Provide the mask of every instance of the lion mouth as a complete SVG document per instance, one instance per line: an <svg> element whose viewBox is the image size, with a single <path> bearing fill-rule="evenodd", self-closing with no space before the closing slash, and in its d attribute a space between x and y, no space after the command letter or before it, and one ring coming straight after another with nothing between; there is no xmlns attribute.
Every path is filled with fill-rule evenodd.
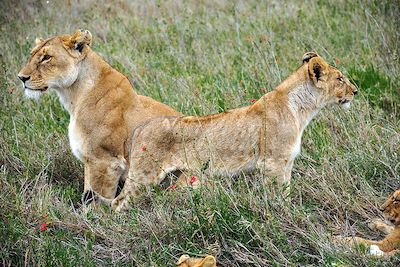
<svg viewBox="0 0 400 267"><path fill-rule="evenodd" d="M24 92L27 98L33 99L37 100L43 95L46 90L47 92L48 87L47 86L42 88L32 88L25 86L24 87Z"/></svg>
<svg viewBox="0 0 400 267"><path fill-rule="evenodd" d="M25 90L38 91L43 92L47 91L48 87L46 86L42 88L32 88L25 86L24 87Z"/></svg>

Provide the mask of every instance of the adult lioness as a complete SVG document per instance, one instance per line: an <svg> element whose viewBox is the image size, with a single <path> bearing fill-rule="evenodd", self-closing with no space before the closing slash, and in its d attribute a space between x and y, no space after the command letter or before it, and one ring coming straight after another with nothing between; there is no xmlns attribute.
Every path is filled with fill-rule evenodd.
<svg viewBox="0 0 400 267"><path fill-rule="evenodd" d="M304 129L321 108L330 103L349 104L357 90L341 72L328 64L315 53L311 52L303 55L303 65L283 82L274 90L268 93L253 105L210 116L198 117L189 116L185 117L157 118L135 129L133 136L133 145L131 149L131 166L128 178L122 192L112 203L114 209L121 210L127 207L127 196L139 194L139 185L157 184L169 173L179 171L192 171L206 168L214 173L229 175L236 175L242 172L259 171L265 175L277 177L279 183L289 183L294 159L300 152L301 139ZM146 147L144 152L142 147Z"/></svg>
<svg viewBox="0 0 400 267"><path fill-rule="evenodd" d="M56 91L61 102L70 115L69 134L70 145L74 155L84 163L84 172L85 180L84 187L86 199L91 189L106 199L111 200L115 197L118 182L127 168L127 163L125 159L128 155L127 145L133 128L152 117L164 115L179 115L171 108L148 97L139 95L134 91L128 79L108 64L91 49L92 35L88 30L79 30L72 34L53 37L45 40L37 39L27 64L23 67L18 76L24 84L25 94L29 97L38 97L50 88Z"/></svg>
<svg viewBox="0 0 400 267"><path fill-rule="evenodd" d="M364 245L370 249L370 253L374 255L379 256L392 255L400 252L400 190L397 190L390 196L380 208L387 220L395 226L388 225L384 222L380 220L376 220L368 225L373 230L379 230L387 235L383 240L378 241L370 240L359 237L349 237L337 236L333 238L336 243L342 243L347 244L353 247L360 245Z"/></svg>

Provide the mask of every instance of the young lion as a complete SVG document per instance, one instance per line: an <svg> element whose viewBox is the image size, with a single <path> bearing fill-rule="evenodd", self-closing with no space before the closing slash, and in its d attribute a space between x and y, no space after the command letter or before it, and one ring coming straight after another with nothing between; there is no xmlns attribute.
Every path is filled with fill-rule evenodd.
<svg viewBox="0 0 400 267"><path fill-rule="evenodd" d="M289 183L294 159L300 152L301 139L304 129L321 108L330 103L338 103L347 107L357 90L341 72L328 64L314 52L308 52L303 57L303 65L291 75L274 90L268 93L251 106L232 110L219 114L201 117L188 116L178 118L174 117L154 119L136 128L133 134L133 145L131 149L131 167L129 171L129 176L121 193L112 203L112 207L118 211L127 208L129 195L135 196L139 194L139 185L157 184L169 173L180 171L208 170L215 174L226 175L235 175L245 172L259 171L262 175L275 176L280 184Z"/></svg>
<svg viewBox="0 0 400 267"><path fill-rule="evenodd" d="M79 30L72 34L53 37L45 40L38 38L27 63L18 74L19 79L23 82L25 93L28 97L38 97L50 88L56 91L63 106L70 113L69 136L70 144L73 154L84 163L84 174L85 178L84 189L84 201L92 196L92 190L102 196L104 200L112 200L115 196L119 179L123 177L128 164L126 160L129 150L126 146L130 143L131 134L134 128L141 123L153 117L180 114L171 108L148 97L137 94L133 89L128 79L108 64L91 49L92 39L91 33L86 30Z"/></svg>
<svg viewBox="0 0 400 267"><path fill-rule="evenodd" d="M387 220L394 225L394 227L385 223L380 220L376 220L368 226L373 230L379 230L387 235L383 240L379 241L368 240L363 238L357 237L348 237L338 236L334 237L334 241L338 243L344 243L354 247L361 245L365 245L366 247L370 247L370 253L379 256L392 255L399 252L400 246L400 190L397 190L390 196L380 208L380 210L384 212L384 215ZM378 248L374 248L375 245Z"/></svg>
<svg viewBox="0 0 400 267"><path fill-rule="evenodd" d="M203 258L192 258L185 254L181 256L176 264L177 267L216 267L216 261L214 256L209 256L211 255L206 256Z"/></svg>

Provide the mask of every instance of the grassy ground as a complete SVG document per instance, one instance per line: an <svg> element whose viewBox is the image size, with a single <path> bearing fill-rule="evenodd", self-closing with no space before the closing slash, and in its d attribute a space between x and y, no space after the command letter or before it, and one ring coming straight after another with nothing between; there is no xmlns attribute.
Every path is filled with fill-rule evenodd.
<svg viewBox="0 0 400 267"><path fill-rule="evenodd" d="M0 132L0 265L78 266L119 265L146 266L172 266L180 254L200 255L206 253L216 255L220 266L399 266L400 258L372 259L362 252L334 247L329 240L329 234L357 235L375 239L383 237L367 228L367 221L381 215L377 207L400 183L400 66L399 1L330 0L308 1L254 1L236 2L219 0L128 3L121 1L67 1L60 3L49 1L0 1ZM301 156L295 161L291 201L269 197L270 188L262 188L256 178L222 179L216 187L194 191L187 189L168 191L152 188L138 200L138 204L129 213L114 215L108 210L75 210L74 205L79 201L82 188L83 167L70 153L67 135L68 115L61 107L54 93L48 94L38 102L25 99L16 75L26 60L35 38L68 33L77 28L87 28L94 34L94 49L116 68L130 78L137 91L163 102L187 114L208 114L249 104L250 100L261 96L263 87L271 89L298 67L304 52L315 50L349 76L359 87L359 92L349 113L333 106L325 109L305 131ZM42 223L49 223L47 231L39 231Z"/></svg>

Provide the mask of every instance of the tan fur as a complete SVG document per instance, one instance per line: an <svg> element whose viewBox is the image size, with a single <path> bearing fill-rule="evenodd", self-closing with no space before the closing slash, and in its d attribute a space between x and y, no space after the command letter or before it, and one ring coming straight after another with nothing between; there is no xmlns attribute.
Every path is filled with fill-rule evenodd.
<svg viewBox="0 0 400 267"><path fill-rule="evenodd" d="M348 237L338 236L334 237L334 242L339 243L346 244L352 247L363 245L367 247L374 245L378 246L380 250L385 253L382 255L391 255L400 252L400 190L397 190L390 196L380 208L384 213L385 218L395 226L388 225L384 222L380 220L376 220L369 224L369 227L373 230L378 230L386 234L386 236L383 240L377 241L370 240L359 237Z"/></svg>
<svg viewBox="0 0 400 267"><path fill-rule="evenodd" d="M209 255L204 257L205 258L192 258L187 255L182 255L176 264L177 267L216 267L216 261L214 257Z"/></svg>
<svg viewBox="0 0 400 267"><path fill-rule="evenodd" d="M148 97L139 95L135 91L127 78L109 65L91 49L92 36L89 31L79 30L72 34L53 37L46 40L36 38L36 46L32 51L28 62L19 73L20 80L26 80L24 85L27 96L38 96L49 88L54 89L59 96L61 102L68 111L70 115L69 135L71 148L75 156L85 164L85 191L93 190L106 199L112 200L115 196L118 180L123 177L129 163L127 162L129 138L134 128L141 123L153 117L180 114L171 108Z"/></svg>
<svg viewBox="0 0 400 267"><path fill-rule="evenodd" d="M315 53L311 52L304 55L302 66L291 75L273 91L268 93L251 106L232 110L219 114L201 117L181 117L157 118L135 129L130 159L132 164L129 173L129 177L121 193L112 203L113 209L122 210L128 207L128 196L135 196L140 194L140 185L158 184L167 174L176 170L187 171L200 171L227 176L258 171L264 176L275 176L280 184L289 184L294 159L300 151L301 138L305 127L321 108L330 103L339 103L344 104L351 101L357 90L341 72L328 64ZM145 151L141 151L141 147L146 147Z"/></svg>

